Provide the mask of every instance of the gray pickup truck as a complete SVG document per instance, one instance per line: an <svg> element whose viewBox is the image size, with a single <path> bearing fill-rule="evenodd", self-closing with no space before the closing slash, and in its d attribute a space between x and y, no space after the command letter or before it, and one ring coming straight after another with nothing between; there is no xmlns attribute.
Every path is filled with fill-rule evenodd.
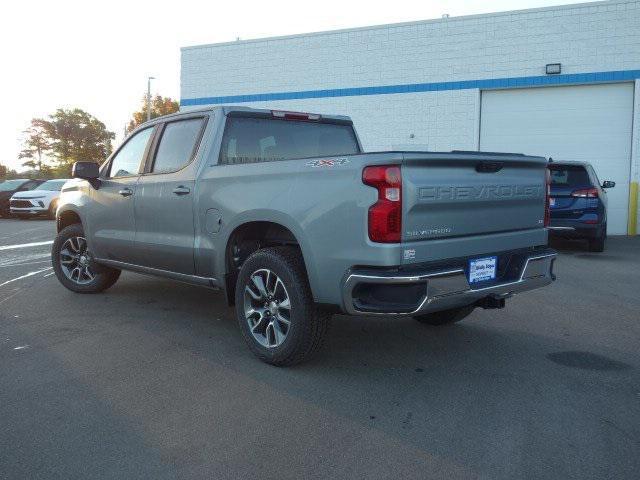
<svg viewBox="0 0 640 480"><path fill-rule="evenodd" d="M478 152L396 152L364 153L349 117L231 107L220 107L165 116L146 123L133 132L102 166L87 161L74 164L73 181L64 186L57 211L57 234L52 251L52 264L58 279L66 288L79 293L96 293L113 285L123 269L223 290L230 305L235 304L240 329L250 349L262 360L279 366L301 362L320 348L332 314L410 316L427 325L444 325L463 319L476 308L502 308L508 296L552 283L555 252L547 247L548 193L547 161L542 157Z"/></svg>

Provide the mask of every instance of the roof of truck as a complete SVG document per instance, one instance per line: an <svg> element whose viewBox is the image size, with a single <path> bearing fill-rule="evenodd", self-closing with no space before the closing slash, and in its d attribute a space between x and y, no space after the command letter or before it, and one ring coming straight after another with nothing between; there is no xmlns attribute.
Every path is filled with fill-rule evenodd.
<svg viewBox="0 0 640 480"><path fill-rule="evenodd" d="M151 125L169 118L171 118L200 113L206 113L218 110L222 110L226 115L232 112L241 112L265 114L270 114L275 111L283 111L289 113L289 112L281 109L259 109L242 106L213 106L201 108L185 110L155 118L140 125ZM318 114L324 119L343 121L351 121L350 117L341 115L323 114ZM317 114L316 112L291 112L292 113L300 113Z"/></svg>

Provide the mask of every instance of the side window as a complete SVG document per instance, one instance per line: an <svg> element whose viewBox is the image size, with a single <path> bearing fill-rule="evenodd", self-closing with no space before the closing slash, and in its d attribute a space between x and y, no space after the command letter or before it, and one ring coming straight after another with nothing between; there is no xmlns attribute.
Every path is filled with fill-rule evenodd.
<svg viewBox="0 0 640 480"><path fill-rule="evenodd" d="M153 131L153 126L137 133L136 135L129 139L125 145L120 150L113 159L111 163L109 177L114 178L138 174L140 165L144 155L145 150Z"/></svg>
<svg viewBox="0 0 640 480"><path fill-rule="evenodd" d="M178 171L189 163L195 153L204 121L205 120L201 118L184 120L167 123L163 131L155 157L151 171L154 173L165 173Z"/></svg>

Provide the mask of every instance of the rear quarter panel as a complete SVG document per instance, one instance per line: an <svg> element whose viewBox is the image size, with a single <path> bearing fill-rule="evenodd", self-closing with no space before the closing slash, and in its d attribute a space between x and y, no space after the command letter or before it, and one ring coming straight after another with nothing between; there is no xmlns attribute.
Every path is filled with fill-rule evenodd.
<svg viewBox="0 0 640 480"><path fill-rule="evenodd" d="M377 266L398 265L400 260L398 245L372 244L367 237L367 210L377 199L376 190L363 184L361 178L363 165L401 163L401 156L394 154L367 154L322 159L334 161L319 164L316 159L269 162L238 165L216 165L206 169L199 182L197 197L198 216L202 218L210 208L218 209L221 223L218 233L205 235L199 241L202 261L212 266L216 278L221 279L225 272L225 251L229 237L238 226L251 221L269 221L283 225L293 233L300 245L315 300L324 303L341 303L341 281L347 269L356 264Z"/></svg>

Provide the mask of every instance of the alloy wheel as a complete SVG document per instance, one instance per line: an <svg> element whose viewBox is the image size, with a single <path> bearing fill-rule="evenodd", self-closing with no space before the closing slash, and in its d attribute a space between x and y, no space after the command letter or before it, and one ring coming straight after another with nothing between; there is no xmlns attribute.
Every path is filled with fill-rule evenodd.
<svg viewBox="0 0 640 480"><path fill-rule="evenodd" d="M95 274L91 268L92 260L87 248L87 243L84 237L77 236L68 238L63 244L59 255L61 270L68 279L77 284L84 285L91 283L95 278Z"/></svg>
<svg viewBox="0 0 640 480"><path fill-rule="evenodd" d="M245 287L244 296L244 309L245 317L252 335L259 344L267 348L274 348L282 345L288 335L291 321L291 305L289 295L283 282L274 272L268 269L260 269L251 274Z"/></svg>

